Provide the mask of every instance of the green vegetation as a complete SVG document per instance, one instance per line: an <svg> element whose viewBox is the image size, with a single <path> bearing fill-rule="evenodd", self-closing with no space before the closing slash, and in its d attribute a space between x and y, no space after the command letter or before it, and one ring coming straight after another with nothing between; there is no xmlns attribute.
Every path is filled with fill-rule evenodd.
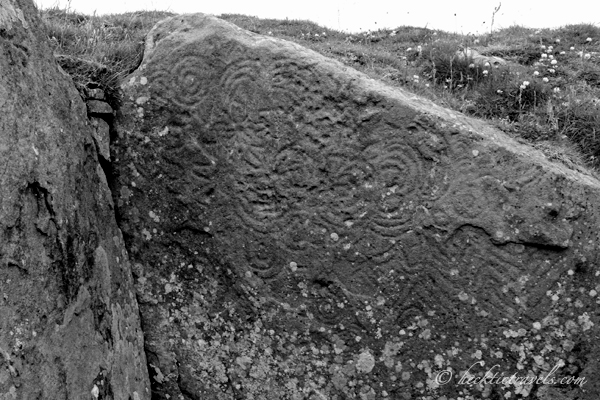
<svg viewBox="0 0 600 400"><path fill-rule="evenodd" d="M425 28L408 27L355 34L349 34L325 28L308 21L260 19L241 15L226 14L220 17L252 32L273 36L296 42L363 72L390 85L399 86L430 99L441 105L487 120L511 135L529 141L552 157L570 165L577 164L600 169L600 28L590 24L569 25L558 29L531 29L515 26L478 36L454 34ZM139 12L105 16L87 16L57 9L41 10L48 37L61 64L80 87L101 87L118 107L118 82L141 63L144 36L156 22L172 14L164 12ZM497 57L505 61L497 65L484 63L476 54L486 57Z"/></svg>

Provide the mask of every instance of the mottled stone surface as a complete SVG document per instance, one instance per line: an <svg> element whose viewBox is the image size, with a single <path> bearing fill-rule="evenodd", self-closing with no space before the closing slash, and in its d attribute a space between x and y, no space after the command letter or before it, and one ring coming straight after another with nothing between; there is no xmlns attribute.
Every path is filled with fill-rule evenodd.
<svg viewBox="0 0 600 400"><path fill-rule="evenodd" d="M111 118L113 114L113 110L109 104L103 101L97 100L89 100L86 102L88 110L88 114L97 117L107 118Z"/></svg>
<svg viewBox="0 0 600 400"><path fill-rule="evenodd" d="M113 203L104 173L98 162L90 128L87 124L86 109L71 80L58 67L41 31L38 13L30 0L0 0L0 372L0 399L91 399L94 392L97 399L149 399L150 395L143 341L130 266L121 233L116 224Z"/></svg>
<svg viewBox="0 0 600 400"><path fill-rule="evenodd" d="M110 127L108 123L102 119L93 117L90 118L91 124L93 131L93 135L97 149L98 156L109 162L110 158Z"/></svg>
<svg viewBox="0 0 600 400"><path fill-rule="evenodd" d="M389 87L293 43L253 34L210 16L176 16L158 24L149 34L143 65L124 82L125 104L117 126L119 138L114 151L119 178L115 193L121 226L134 261L151 380L156 396L192 399L381 399L598 398L598 240L600 184L593 176L547 161L543 155L485 124L441 108L399 89ZM489 368L500 378L514 375L522 381L467 385L464 371L483 375ZM552 378L587 378L585 385L520 384L526 376L545 378L552 371Z"/></svg>

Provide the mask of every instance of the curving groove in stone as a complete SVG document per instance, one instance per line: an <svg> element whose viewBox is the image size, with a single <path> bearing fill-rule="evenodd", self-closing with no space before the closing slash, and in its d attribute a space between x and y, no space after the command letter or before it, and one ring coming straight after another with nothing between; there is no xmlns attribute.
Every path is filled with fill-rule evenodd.
<svg viewBox="0 0 600 400"><path fill-rule="evenodd" d="M598 398L598 344L599 208L600 184L591 174L551 163L539 152L480 122L441 108L421 98L382 84L340 64L290 42L253 34L215 18L200 14L169 18L149 32L143 65L122 84L127 101L117 122L118 137L114 150L119 177L116 198L121 227L133 258L152 385L156 397L312 399L451 398L503 398L508 392L530 398ZM545 376L558 364L557 377L587 378L585 385L552 386L540 384L460 385L460 373L482 360L502 376ZM449 384L440 385L435 378L450 367L455 375ZM477 363L476 372L487 371Z"/></svg>
<svg viewBox="0 0 600 400"><path fill-rule="evenodd" d="M99 163L91 129L87 125L86 110L72 82L56 63L39 26L38 12L30 0L0 0L0 358L0 399L150 399L150 391L142 334L130 267L121 232L115 221L114 206L104 173Z"/></svg>

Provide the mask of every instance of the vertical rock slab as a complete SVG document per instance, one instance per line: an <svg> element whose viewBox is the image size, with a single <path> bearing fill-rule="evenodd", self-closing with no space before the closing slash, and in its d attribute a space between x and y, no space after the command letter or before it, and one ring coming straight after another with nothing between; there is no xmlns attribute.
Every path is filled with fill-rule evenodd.
<svg viewBox="0 0 600 400"><path fill-rule="evenodd" d="M153 392L192 399L335 399L573 398L597 398L599 255L600 183L589 174L549 162L543 155L481 122L470 119L395 88L391 88L295 44L250 33L210 16L177 16L159 23L149 34L143 64L123 85L126 103L118 122L119 139L114 148L119 175L116 200L125 239L134 261ZM503 383L482 380L489 368L496 377L516 377ZM551 379L573 378L569 383L549 385ZM548 377L547 381L523 380L528 377Z"/></svg>
<svg viewBox="0 0 600 400"><path fill-rule="evenodd" d="M130 266L121 233L116 224L114 208L105 175L97 160L97 152L87 120L85 107L69 77L59 69L40 29L38 12L30 0L0 0L0 339L0 399L144 399L150 396L138 307L133 289Z"/></svg>

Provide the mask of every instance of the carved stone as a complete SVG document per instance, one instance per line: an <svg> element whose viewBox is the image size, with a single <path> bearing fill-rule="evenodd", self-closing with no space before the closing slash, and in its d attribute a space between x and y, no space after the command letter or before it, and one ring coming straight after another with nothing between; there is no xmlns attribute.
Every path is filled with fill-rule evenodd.
<svg viewBox="0 0 600 400"><path fill-rule="evenodd" d="M400 89L390 87L293 43L253 34L209 15L177 16L159 23L149 34L143 64L124 82L125 100L115 151L119 176L116 197L125 239L134 259L153 390L158 394L191 398L319 399L502 398L507 395L558 396L560 391L590 399L597 397L598 321L599 206L600 184L593 176L547 161L541 153L482 123L445 109ZM584 387L510 384L468 385L459 383L466 370L483 374L496 363L499 376L545 376L558 364L554 377L587 377Z"/></svg>

